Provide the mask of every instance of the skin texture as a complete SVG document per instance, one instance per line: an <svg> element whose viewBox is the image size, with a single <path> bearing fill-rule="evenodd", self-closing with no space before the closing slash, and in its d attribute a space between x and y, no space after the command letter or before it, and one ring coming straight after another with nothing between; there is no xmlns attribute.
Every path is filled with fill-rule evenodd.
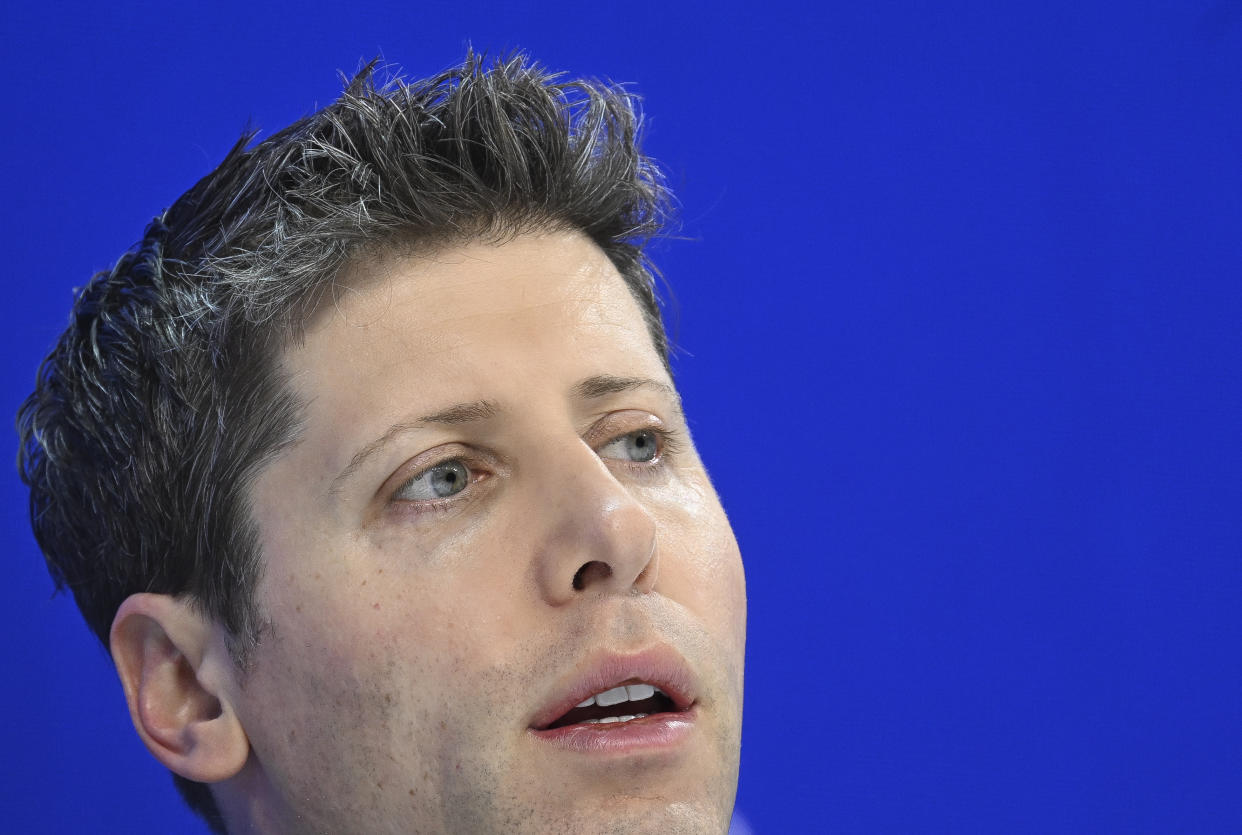
<svg viewBox="0 0 1242 835"><path fill-rule="evenodd" d="M293 386L307 404L303 437L263 472L251 493L266 562L258 602L268 624L246 677L234 673L218 689L250 742L244 767L215 789L228 818L238 832L724 832L733 806L740 742L745 616L744 576L735 539L686 428L671 382L650 342L639 308L606 256L578 232L551 232L358 263L283 360ZM695 719L691 733L671 750L591 753L561 749L533 736L529 724L601 653L629 655L659 647L681 656L695 682ZM402 488L427 467L457 459L470 471L465 489L446 500L426 499L427 480ZM586 397L577 384L596 375L652 380L656 384ZM633 460L632 434L654 428L670 435L655 461ZM351 468L351 459L395 425L405 426ZM476 404L436 423L419 420L458 404Z"/></svg>

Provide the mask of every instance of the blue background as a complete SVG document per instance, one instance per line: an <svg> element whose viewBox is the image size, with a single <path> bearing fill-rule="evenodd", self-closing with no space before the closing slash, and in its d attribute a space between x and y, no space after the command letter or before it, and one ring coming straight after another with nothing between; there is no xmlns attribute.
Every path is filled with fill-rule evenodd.
<svg viewBox="0 0 1242 835"><path fill-rule="evenodd" d="M269 133L336 96L338 75L377 53L418 77L459 61L468 42L491 53L522 46L550 67L632 83L648 102L648 149L663 162L682 203L685 240L662 242L654 253L678 295L679 378L700 442L748 559L751 622L740 808L758 833L917 831L1242 831L1242 137L1242 4L1222 1L769 3L749 5L654 3L234 3L11 3L0 23L3 77L4 357L0 412L12 415L67 314L71 291L139 238L145 222L215 164L249 121ZM133 733L112 670L66 597L54 598L25 517L25 490L13 474L0 479L6 548L0 829L16 832L201 832Z"/></svg>

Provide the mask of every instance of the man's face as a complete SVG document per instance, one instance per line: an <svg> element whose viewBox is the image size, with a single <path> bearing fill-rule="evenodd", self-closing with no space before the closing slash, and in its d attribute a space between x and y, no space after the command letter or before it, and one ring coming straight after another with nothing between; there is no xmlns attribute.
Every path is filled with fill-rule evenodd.
<svg viewBox="0 0 1242 835"><path fill-rule="evenodd" d="M241 778L260 824L283 830L350 832L720 832L726 829L736 785L740 739L745 611L743 572L735 539L691 441L669 378L651 343L638 306L606 256L579 233L553 233L361 263L284 359L294 388L307 404L303 439L266 469L252 492L266 566L258 603L269 622L248 677L230 694L253 748ZM622 684L634 702L609 705ZM583 708L574 706L610 689L615 693Z"/></svg>

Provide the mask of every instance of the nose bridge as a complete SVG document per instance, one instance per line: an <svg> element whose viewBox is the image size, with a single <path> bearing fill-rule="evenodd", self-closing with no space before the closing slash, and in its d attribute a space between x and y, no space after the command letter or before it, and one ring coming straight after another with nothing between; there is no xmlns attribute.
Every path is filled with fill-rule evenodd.
<svg viewBox="0 0 1242 835"><path fill-rule="evenodd" d="M556 444L556 452L543 456L535 474L536 493L543 496L544 533L538 546L536 572L541 590L548 602L558 606L590 593L648 593L654 585L658 568L656 523L647 510L588 445L575 436L571 442Z"/></svg>

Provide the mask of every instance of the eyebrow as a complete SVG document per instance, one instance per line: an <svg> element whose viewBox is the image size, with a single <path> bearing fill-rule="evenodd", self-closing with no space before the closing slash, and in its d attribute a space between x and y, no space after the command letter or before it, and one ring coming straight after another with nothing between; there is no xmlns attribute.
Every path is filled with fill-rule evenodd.
<svg viewBox="0 0 1242 835"><path fill-rule="evenodd" d="M334 494L338 492L342 484L358 471L368 460L400 434L416 429L434 425L457 425L486 421L502 413L502 407L494 401L478 400L454 404L411 421L401 421L392 425L381 436L362 447L351 459L349 463L333 481L329 491ZM643 389L655 390L670 399L678 415L683 414L680 396L672 386L654 379L641 377L624 377L604 374L591 376L574 385L571 391L575 398L581 400L597 400L610 395Z"/></svg>
<svg viewBox="0 0 1242 835"><path fill-rule="evenodd" d="M493 401L480 400L471 402L458 403L410 421L400 421L389 427L383 435L362 447L351 459L349 463L333 481L329 493L338 493L341 485L360 469L365 462L400 434L419 428L434 425L456 425L487 420L500 413L500 407Z"/></svg>
<svg viewBox="0 0 1242 835"><path fill-rule="evenodd" d="M578 399L595 400L611 394L620 393L642 389L649 389L657 391L670 399L680 415L682 409L680 396L672 386L654 379L639 377L622 377L610 375L597 375L584 379L574 386L573 393Z"/></svg>

